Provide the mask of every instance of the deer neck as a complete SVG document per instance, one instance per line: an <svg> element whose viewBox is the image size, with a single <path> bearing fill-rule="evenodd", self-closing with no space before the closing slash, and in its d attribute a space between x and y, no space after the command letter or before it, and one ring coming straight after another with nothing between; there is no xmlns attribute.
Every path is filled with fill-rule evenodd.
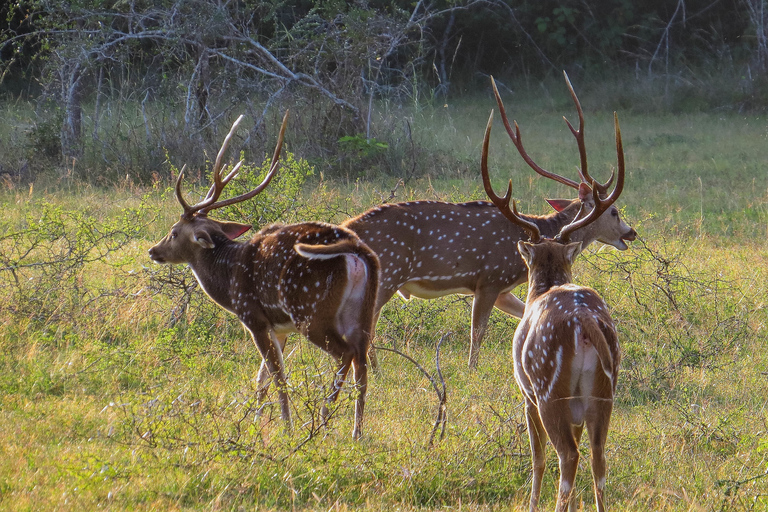
<svg viewBox="0 0 768 512"><path fill-rule="evenodd" d="M572 282L572 277L570 269L556 268L552 268L545 265L529 270L528 293L526 302L528 306L551 289L558 286L562 286Z"/></svg>
<svg viewBox="0 0 768 512"><path fill-rule="evenodd" d="M201 250L193 261L189 261L189 265L202 288L209 297L223 308L232 311L231 280L234 262L238 261L237 256L243 250L244 244L225 239L221 240L215 240L216 245L213 249Z"/></svg>

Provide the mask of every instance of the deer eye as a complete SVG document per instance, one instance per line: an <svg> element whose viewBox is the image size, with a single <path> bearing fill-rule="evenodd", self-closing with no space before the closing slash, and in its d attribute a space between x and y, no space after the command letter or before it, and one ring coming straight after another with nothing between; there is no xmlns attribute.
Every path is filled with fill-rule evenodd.
<svg viewBox="0 0 768 512"><path fill-rule="evenodd" d="M616 209L612 209L611 214L614 217L618 217L618 215L619 215L617 210Z"/></svg>
<svg viewBox="0 0 768 512"><path fill-rule="evenodd" d="M177 238L178 234L176 231L172 231L170 234L170 239L174 239Z"/></svg>

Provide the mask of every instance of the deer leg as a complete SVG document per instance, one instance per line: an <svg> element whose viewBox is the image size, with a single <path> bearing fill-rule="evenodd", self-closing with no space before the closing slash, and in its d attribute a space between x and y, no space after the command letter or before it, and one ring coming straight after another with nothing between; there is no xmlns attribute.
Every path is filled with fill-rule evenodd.
<svg viewBox="0 0 768 512"><path fill-rule="evenodd" d="M265 399L271 383L271 380L269 380L270 374L267 367L266 359L262 358L261 364L259 370L256 381L257 383L257 403L262 404ZM281 353L284 353L284 350L288 334L275 335L275 333L271 333L272 342L277 345Z"/></svg>
<svg viewBox="0 0 768 512"><path fill-rule="evenodd" d="M355 406L355 424L353 430L353 439L357 440L362 436L363 420L368 379L367 370L367 362L364 355L361 357L357 357L353 359L355 378L355 384L357 392L357 396Z"/></svg>
<svg viewBox="0 0 768 512"><path fill-rule="evenodd" d="M530 502L530 511L533 512L537 510L541 489L542 480L546 465L545 454L547 435L536 407L532 402L526 399L526 418L532 456L532 488Z"/></svg>
<svg viewBox="0 0 768 512"><path fill-rule="evenodd" d="M351 366L352 358L352 354L346 354L339 359L339 365L337 370L334 374L334 377L331 386L331 391L326 399L326 403L323 408L321 414L324 422L326 421L329 413L328 406L332 405L337 399Z"/></svg>
<svg viewBox="0 0 768 512"><path fill-rule="evenodd" d="M540 411L542 419L549 437L557 452L559 461L560 477L557 504L555 509L559 512L564 512L569 508L579 459L578 445L574 433L569 415L564 415L559 408L544 408L540 403Z"/></svg>
<svg viewBox="0 0 768 512"><path fill-rule="evenodd" d="M346 336L341 336L335 331L326 332L324 337L326 341L326 350L338 360L339 364L331 385L331 390L321 411L321 419L324 425L328 420L330 415L330 406L337 400L350 369L354 366L354 371L357 395L355 406L355 425L353 429L353 439L357 440L361 437L368 377L367 372L367 335L361 329ZM310 340L316 340L318 336L316 331L309 334Z"/></svg>
<svg viewBox="0 0 768 512"><path fill-rule="evenodd" d="M353 429L353 439L358 440L362 435L363 418L364 412L368 378L367 375L367 361L365 355L356 356L348 352L341 357L338 369L334 375L334 379L332 383L332 390L325 403L321 411L321 419L324 425L328 421L330 414L330 407L337 399L350 369L354 364L355 385L357 393L355 404L355 423Z"/></svg>
<svg viewBox="0 0 768 512"><path fill-rule="evenodd" d="M287 392L287 386L284 371L282 352L278 344L273 342L273 334L271 330L266 328L258 329L252 329L249 327L253 340L261 354L266 366L268 374L272 376L275 382L277 388L278 398L281 408L281 416L285 422L288 430L292 430L290 408Z"/></svg>
<svg viewBox="0 0 768 512"><path fill-rule="evenodd" d="M498 296L495 292L483 289L479 289L475 291L472 310L471 341L468 365L470 369L476 369L478 362L480 345L486 331L489 318L495 302Z"/></svg>
<svg viewBox="0 0 768 512"><path fill-rule="evenodd" d="M522 318L525 310L525 303L513 294L510 292L499 294L494 305L495 307L508 314L517 318Z"/></svg>
<svg viewBox="0 0 768 512"><path fill-rule="evenodd" d="M605 508L604 503L604 491L606 480L606 464L604 452L604 447L606 442L611 412L612 408L612 404L608 402L600 408L594 419L588 418L588 431L591 453L591 460L596 506L598 512L604 512Z"/></svg>
<svg viewBox="0 0 768 512"><path fill-rule="evenodd" d="M579 446L583 431L584 427L584 423L579 425L572 425L572 431L573 437L577 447ZM568 508L569 512L576 512L578 504L577 501L578 497L576 492L572 492L570 502Z"/></svg>

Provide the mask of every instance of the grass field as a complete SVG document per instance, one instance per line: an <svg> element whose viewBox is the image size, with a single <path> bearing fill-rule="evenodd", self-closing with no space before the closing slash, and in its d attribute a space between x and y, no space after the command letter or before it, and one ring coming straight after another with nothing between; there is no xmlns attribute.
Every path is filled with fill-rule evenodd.
<svg viewBox="0 0 768 512"><path fill-rule="evenodd" d="M285 435L277 407L269 404L258 418L253 397L260 358L235 318L218 309L202 293L187 268L152 265L145 252L175 221L180 211L167 182L145 187L126 182L106 188L86 185L65 178L31 185L6 182L0 197L5 216L0 222L0 459L0 508L6 510L437 510L500 511L525 509L529 494L530 457L520 394L512 378L510 342L517 321L495 311L476 372L467 370L470 300L458 296L406 303L395 297L379 320L376 344L404 352L437 379L439 366L448 393L445 437L430 444L439 399L423 371L396 353L379 351L381 370L370 383L364 439L352 442L352 394L347 389L326 429L316 423L333 366L327 355L295 336L289 340L287 362L296 430ZM768 312L768 256L765 245L768 210L768 122L761 117L722 113L647 116L620 112L628 169L621 211L641 236L625 253L592 246L575 266L576 282L596 288L605 298L619 327L623 361L607 450L608 467L607 504L612 510L768 510ZM465 102L410 113L415 143L442 157L426 176L415 177L397 190L397 200L424 198L455 201L484 198L479 177L480 142L491 103ZM328 182L316 171L313 176L276 182L258 202L221 215L254 220L342 220L388 198L396 180L354 176ZM512 109L520 124L528 151L543 167L576 178L576 146L559 116L572 110L567 104L548 109ZM497 121L491 144L491 163L497 188L510 177L522 211L545 213L544 197L571 197L568 189L534 176L523 164ZM587 110L587 140L592 174L603 178L615 162L611 112ZM556 456L550 446L543 492L545 508L553 507L557 482ZM585 510L594 509L587 456L582 458L576 489Z"/></svg>

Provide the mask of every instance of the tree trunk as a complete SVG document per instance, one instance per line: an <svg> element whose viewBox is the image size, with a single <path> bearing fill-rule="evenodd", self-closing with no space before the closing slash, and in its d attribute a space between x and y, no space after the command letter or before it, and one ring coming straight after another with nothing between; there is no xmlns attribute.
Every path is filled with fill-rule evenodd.
<svg viewBox="0 0 768 512"><path fill-rule="evenodd" d="M203 128L208 117L208 101L210 82L210 75L209 64L210 54L206 45L198 45L198 81L195 93L198 109L198 125Z"/></svg>
<svg viewBox="0 0 768 512"><path fill-rule="evenodd" d="M79 158L82 154L82 90L83 86L82 77L82 65L77 62L64 63L60 70L62 81L62 93L65 111L61 131L61 148L62 154L66 159Z"/></svg>
<svg viewBox="0 0 768 512"><path fill-rule="evenodd" d="M448 57L446 53L447 51L452 29L455 22L455 13L451 11L442 39L438 48L438 76L440 83L437 93L447 97L450 85L450 74L447 63Z"/></svg>

